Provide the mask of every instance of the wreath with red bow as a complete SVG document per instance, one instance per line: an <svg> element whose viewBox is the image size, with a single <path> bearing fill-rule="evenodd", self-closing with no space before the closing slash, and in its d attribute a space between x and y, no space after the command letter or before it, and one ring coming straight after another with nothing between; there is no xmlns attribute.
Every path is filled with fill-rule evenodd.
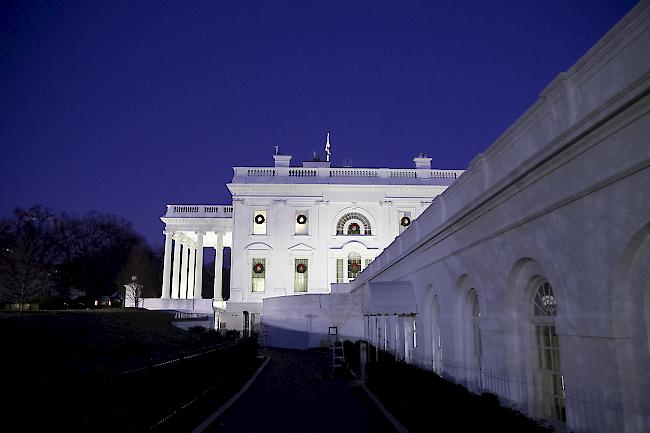
<svg viewBox="0 0 650 433"><path fill-rule="evenodd" d="M356 273L360 271L360 264L356 263L352 263L351 266L351 271L354 273Z"/></svg>
<svg viewBox="0 0 650 433"><path fill-rule="evenodd" d="M410 218L406 216L405 216L401 218L400 224L405 227L409 226L411 222Z"/></svg>
<svg viewBox="0 0 650 433"><path fill-rule="evenodd" d="M348 230L350 232L356 232L360 230L360 228L359 224L353 222L349 225Z"/></svg>
<svg viewBox="0 0 650 433"><path fill-rule="evenodd" d="M265 219L264 215L260 214L259 214L255 216L254 220L256 224L263 224L265 221Z"/></svg>
<svg viewBox="0 0 650 433"><path fill-rule="evenodd" d="M261 263L257 263L253 265L253 272L257 274L263 273L264 271L264 265Z"/></svg>
<svg viewBox="0 0 650 433"><path fill-rule="evenodd" d="M299 263L296 267L296 271L299 273L305 273L307 269L307 266L303 263Z"/></svg>
<svg viewBox="0 0 650 433"><path fill-rule="evenodd" d="M298 224L305 224L307 222L307 218L306 215L301 214L297 216L296 220Z"/></svg>

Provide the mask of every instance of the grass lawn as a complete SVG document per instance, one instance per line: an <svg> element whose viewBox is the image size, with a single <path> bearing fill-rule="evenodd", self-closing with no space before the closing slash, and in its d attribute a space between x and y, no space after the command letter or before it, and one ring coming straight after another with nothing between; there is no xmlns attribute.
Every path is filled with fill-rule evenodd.
<svg viewBox="0 0 650 433"><path fill-rule="evenodd" d="M7 363L13 372L21 376L24 381L33 383L82 379L87 374L101 372L110 374L149 364L152 359L164 359L182 352L195 350L219 343L212 335L188 332L171 325L172 314L164 312L132 309L106 309L102 310L81 310L18 312L0 312L0 333L2 340L3 363Z"/></svg>
<svg viewBox="0 0 650 433"><path fill-rule="evenodd" d="M213 333L186 331L171 325L171 313L132 309L107 309L103 310L12 312L0 312L0 332L2 348L0 363L5 379L2 387L10 398L4 409L10 417L0 417L0 431L29 431L56 427L68 431L141 431L146 430L215 385L212 381L219 380L221 395L212 396L212 402L227 398L252 372L257 364L255 343L229 347L223 346L224 340ZM125 375L120 373L177 358L182 354L195 353L221 344L224 348L205 355L163 365L154 369L139 370ZM174 415L174 431L190 431L195 425L181 425L186 416L181 413ZM170 431L163 423L154 431Z"/></svg>

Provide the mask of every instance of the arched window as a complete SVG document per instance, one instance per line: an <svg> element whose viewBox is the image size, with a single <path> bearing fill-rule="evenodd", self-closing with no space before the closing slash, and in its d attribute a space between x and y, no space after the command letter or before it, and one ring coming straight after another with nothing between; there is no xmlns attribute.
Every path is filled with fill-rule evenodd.
<svg viewBox="0 0 650 433"><path fill-rule="evenodd" d="M468 301L469 317L469 331L470 335L469 360L469 376L471 384L479 389L483 387L481 358L482 352L482 343L479 323L480 317L480 311L477 293L476 289L471 289L469 295Z"/></svg>
<svg viewBox="0 0 650 433"><path fill-rule="evenodd" d="M432 332L432 368L438 375L442 375L442 343L439 322L440 314L438 297L436 295L433 301L431 314Z"/></svg>
<svg viewBox="0 0 650 433"><path fill-rule="evenodd" d="M550 283L542 282L538 286L534 296L532 320L535 334L536 358L536 368L535 383L541 406L542 415L566 422L564 378L561 373L559 339L556 333L555 322L557 311L556 299Z"/></svg>
<svg viewBox="0 0 650 433"><path fill-rule="evenodd" d="M337 235L371 235L372 232L370 223L367 217L358 212L349 212L341 217L337 223Z"/></svg>

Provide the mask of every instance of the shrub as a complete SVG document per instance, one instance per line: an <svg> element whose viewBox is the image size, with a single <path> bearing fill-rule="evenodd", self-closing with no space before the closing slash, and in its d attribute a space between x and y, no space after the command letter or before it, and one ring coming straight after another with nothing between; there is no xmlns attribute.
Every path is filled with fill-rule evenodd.
<svg viewBox="0 0 650 433"><path fill-rule="evenodd" d="M454 431L509 431L542 433L550 431L539 422L531 419L518 411L500 406L497 396L489 393L478 395L471 393L462 386L442 378L433 372L423 370L418 367L394 360L390 354L380 351L379 355L380 363L369 362L367 366L368 386L395 416L413 433L430 431L433 417L436 423L441 429L450 428Z"/></svg>
<svg viewBox="0 0 650 433"><path fill-rule="evenodd" d="M240 331L236 330L227 330L225 334L225 339L229 341L235 340L239 338L240 338Z"/></svg>

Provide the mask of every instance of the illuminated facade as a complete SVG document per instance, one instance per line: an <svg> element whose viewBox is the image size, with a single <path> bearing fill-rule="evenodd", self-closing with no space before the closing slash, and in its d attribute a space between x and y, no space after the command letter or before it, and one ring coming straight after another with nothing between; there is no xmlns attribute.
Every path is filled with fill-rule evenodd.
<svg viewBox="0 0 650 433"><path fill-rule="evenodd" d="M432 200L460 176L462 170L431 169L431 158L421 155L414 159L414 167L409 169L333 167L328 161L304 161L300 167L291 166L291 156L276 153L273 167L235 167L233 180L227 185L233 196L233 205L168 205L166 214L161 218L165 225L165 253L162 298L144 300L145 308L166 308L184 311L210 312L215 308L219 326L235 329L259 327L263 299L288 295L325 294L330 292L332 283L349 283L428 207ZM201 299L203 248L216 248L214 291L214 300ZM227 302L222 301L221 274L224 247L231 247L230 297ZM326 149L329 151L329 135Z"/></svg>
<svg viewBox="0 0 650 433"><path fill-rule="evenodd" d="M546 419L563 431L640 433L650 431L650 194L650 2L642 1L572 67L551 82L530 109L462 172L429 169L427 158L416 158L414 170L333 168L318 160L290 168L288 156L276 155L274 168L234 168L232 207L170 207L164 219L166 229L188 243L191 264L192 245L232 245L231 296L225 311L217 299L217 307L228 326L241 327L243 312L261 314L272 346L304 348L319 345L329 326L338 326L345 338L364 339L403 360L434 371L477 392L490 392L534 417ZM189 287L182 268L166 254L166 287L158 304L174 301L176 287ZM225 226L219 244L218 224Z"/></svg>

